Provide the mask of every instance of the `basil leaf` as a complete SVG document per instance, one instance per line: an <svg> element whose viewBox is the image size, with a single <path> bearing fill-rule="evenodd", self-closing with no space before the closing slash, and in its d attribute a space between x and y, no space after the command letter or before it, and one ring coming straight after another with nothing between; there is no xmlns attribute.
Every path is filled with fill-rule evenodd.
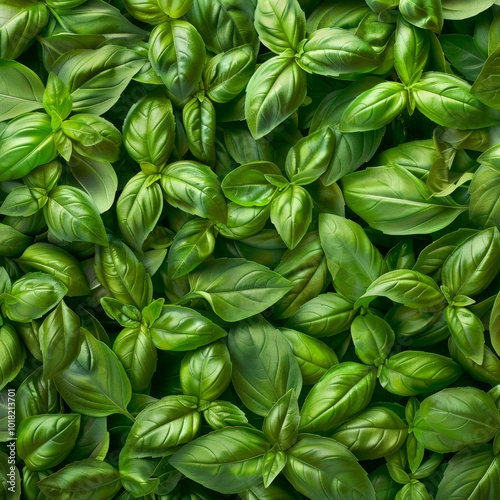
<svg viewBox="0 0 500 500"><path fill-rule="evenodd" d="M496 297L492 307L490 319L489 324L489 331L492 345L497 355L500 351L500 291Z"/></svg>
<svg viewBox="0 0 500 500"><path fill-rule="evenodd" d="M187 21L179 20L171 20L156 26L151 33L149 41L149 59L153 68L160 77L171 94L181 102L191 95L201 80L205 56L205 46L202 38L194 26Z"/></svg>
<svg viewBox="0 0 500 500"><path fill-rule="evenodd" d="M19 455L30 470L39 471L54 467L64 460L75 444L78 434L80 426L80 415L76 414L56 415L52 414L31 416L22 420L17 431L17 448Z"/></svg>
<svg viewBox="0 0 500 500"><path fill-rule="evenodd" d="M35 415L50 414L54 414L60 412L60 399L53 380L48 380L43 377L43 367L40 366L23 380L16 393L16 415L20 421Z"/></svg>
<svg viewBox="0 0 500 500"><path fill-rule="evenodd" d="M485 289L494 279L500 268L499 258L500 254L500 234L495 226L472 235L455 248L443 264L441 277L443 285L447 286L453 295L474 295Z"/></svg>
<svg viewBox="0 0 500 500"><path fill-rule="evenodd" d="M274 163L266 161L256 161L239 166L227 174L222 182L222 188L226 197L242 206L267 206L272 200L277 190L275 186L268 181L268 175L281 175L279 168Z"/></svg>
<svg viewBox="0 0 500 500"><path fill-rule="evenodd" d="M265 455L270 447L262 432L252 429L237 427L233 428L228 427L207 434L185 445L170 458L170 463L187 477L195 480L206 487L224 494L236 493L247 489L261 482Z"/></svg>
<svg viewBox="0 0 500 500"><path fill-rule="evenodd" d="M117 413L128 415L126 408L130 400L132 393L130 382L122 365L119 360L110 348L86 331L84 331L84 339L78 356L74 362L60 374L53 377L58 391L71 409L75 412L96 417L102 417Z"/></svg>
<svg viewBox="0 0 500 500"><path fill-rule="evenodd" d="M43 106L52 119L52 126L54 130L57 129L59 124L72 112L72 100L68 89L56 74L51 72L49 75L46 88L43 97Z"/></svg>
<svg viewBox="0 0 500 500"><path fill-rule="evenodd" d="M305 15L298 1L292 0L284 4L276 0L259 0L256 7L254 24L260 39L263 44L274 52L280 54L289 49L296 51L299 44L306 36L306 22Z"/></svg>
<svg viewBox="0 0 500 500"><path fill-rule="evenodd" d="M21 340L14 327L8 324L4 324L0 326L0 344L1 348L0 353L0 390L2 389L15 378L23 367L26 353Z"/></svg>
<svg viewBox="0 0 500 500"><path fill-rule="evenodd" d="M498 198L500 191L500 173L498 169L487 165L481 165L474 174L470 183L469 190L470 195L469 208L469 217L474 223L483 228L498 225L500 220L500 208L497 204Z"/></svg>
<svg viewBox="0 0 500 500"><path fill-rule="evenodd" d="M230 385L232 366L229 351L224 341L220 340L198 348L186 354L182 361L180 371L180 383L184 394L194 396L200 400L205 400L209 401L216 400L225 390Z"/></svg>
<svg viewBox="0 0 500 500"><path fill-rule="evenodd" d="M419 81L423 71L427 65L430 49L430 41L427 32L407 22L403 16L399 16L397 22L396 35L394 49L394 62L395 68L401 80L405 85L410 86Z"/></svg>
<svg viewBox="0 0 500 500"><path fill-rule="evenodd" d="M334 365L338 364L338 359L334 351L322 342L306 334L286 328L280 328L279 330L290 344L293 353L299 365L304 384L314 384Z"/></svg>
<svg viewBox="0 0 500 500"><path fill-rule="evenodd" d="M101 161L82 156L76 152L73 152L68 164L69 169L81 188L89 195L95 204L100 214L110 209L113 204L118 186L118 180L117 175L112 165L107 161Z"/></svg>
<svg viewBox="0 0 500 500"><path fill-rule="evenodd" d="M483 364L485 343L484 334L484 327L480 319L465 307L447 306L445 310L445 317L451 335L456 344L463 354L479 365Z"/></svg>
<svg viewBox="0 0 500 500"><path fill-rule="evenodd" d="M351 336L355 349L356 354L361 361L368 365L372 364L379 367L385 360L394 346L395 338L395 334L391 327L384 319L369 312L365 315L355 317L351 325Z"/></svg>
<svg viewBox="0 0 500 500"><path fill-rule="evenodd" d="M350 326L356 313L352 302L335 293L321 294L302 305L295 314L291 316L285 325L288 328L294 329L316 338L335 335L347 330Z"/></svg>
<svg viewBox="0 0 500 500"><path fill-rule="evenodd" d="M25 217L34 214L43 207L47 200L47 196L36 189L31 189L24 185L13 189L7 196L0 207L0 213L5 215Z"/></svg>
<svg viewBox="0 0 500 500"><path fill-rule="evenodd" d="M400 0L399 5L400 12L405 19L412 24L420 28L433 31L439 33L442 29L444 19L442 9L441 0Z"/></svg>
<svg viewBox="0 0 500 500"><path fill-rule="evenodd" d="M135 305L140 311L152 301L153 291L153 286L149 275L142 264L131 250L120 240L115 238L111 238L108 247L96 247L94 271L98 280L111 294L115 298L125 303Z"/></svg>
<svg viewBox="0 0 500 500"><path fill-rule="evenodd" d="M210 304L216 314L224 320L232 322L241 320L262 312L272 305L289 291L290 285L288 281L276 273L257 263L238 258L221 258L210 262L189 275L190 295L203 298Z"/></svg>
<svg viewBox="0 0 500 500"><path fill-rule="evenodd" d="M204 417L208 424L215 430L217 430L229 426L244 426L248 424L248 421L243 411L232 403L226 401L218 400L209 403L203 412Z"/></svg>
<svg viewBox="0 0 500 500"><path fill-rule="evenodd" d="M340 121L340 132L360 132L373 130L381 128L393 121L405 108L408 102L408 93L403 84L399 82L383 82L367 90L354 99L345 110Z"/></svg>
<svg viewBox="0 0 500 500"><path fill-rule="evenodd" d="M107 245L108 241L102 220L98 210L94 202L86 193L79 189L71 186L61 185L56 187L50 192L48 201L44 208L44 213L47 224L50 230L55 237L63 241L79 241L95 243L99 245Z"/></svg>
<svg viewBox="0 0 500 500"><path fill-rule="evenodd" d="M63 283L53 276L43 272L34 272L26 274L12 284L12 290L8 293L4 293L0 296L3 300L2 307L3 314L13 321L22 322L29 322L34 319L40 318L58 304L67 292L67 288Z"/></svg>
<svg viewBox="0 0 500 500"><path fill-rule="evenodd" d="M446 19L465 19L476 15L492 6L495 2L492 0L481 0L473 4L463 0L442 0L443 16Z"/></svg>
<svg viewBox="0 0 500 500"><path fill-rule="evenodd" d="M255 139L261 138L272 131L296 111L305 99L307 91L306 73L297 65L294 59L283 56L278 56L270 59L261 65L253 75L247 86L245 104L245 115L249 129Z"/></svg>
<svg viewBox="0 0 500 500"><path fill-rule="evenodd" d="M176 279L186 275L194 269L213 253L215 246L215 236L213 226L211 222L205 219L192 219L184 224L175 236L167 257L167 270L168 274L172 279Z"/></svg>
<svg viewBox="0 0 500 500"><path fill-rule="evenodd" d="M25 248L29 246L32 241L32 237L26 235L17 230L13 227L9 225L0 223L0 255L8 257L12 257L23 252Z"/></svg>
<svg viewBox="0 0 500 500"><path fill-rule="evenodd" d="M133 391L137 393L143 392L148 388L157 366L157 353L149 332L143 325L123 329L113 343L113 351L123 366L130 382Z"/></svg>
<svg viewBox="0 0 500 500"><path fill-rule="evenodd" d="M469 84L456 76L439 72L428 72L423 74L421 79L411 87L411 93L414 99L418 110L433 121L443 126L458 129L475 129L494 125L500 123L500 117L499 113L472 96L470 92L471 88Z"/></svg>
<svg viewBox="0 0 500 500"><path fill-rule="evenodd" d="M238 0L199 0L195 2L191 8L186 14L186 19L196 27L205 42L208 49L217 54L250 43L256 47L258 42L256 31L253 24L254 18L255 3L250 4L242 3Z"/></svg>
<svg viewBox="0 0 500 500"><path fill-rule="evenodd" d="M47 243L39 242L27 247L23 253L16 261L25 272L34 271L42 271L47 274L50 274L62 282L68 289L67 296L78 296L87 295L90 290L85 276L78 261L69 253L63 249L54 245Z"/></svg>
<svg viewBox="0 0 500 500"><path fill-rule="evenodd" d="M498 93L498 85L500 81L500 47L497 47L494 51L490 53L471 89L471 94L482 102L493 108L498 109L500 108L500 97Z"/></svg>
<svg viewBox="0 0 500 500"><path fill-rule="evenodd" d="M253 236L260 232L264 227L269 217L270 207L250 207L242 206L234 202L230 202L227 206L228 213L226 224L216 224L217 231L225 238L240 240Z"/></svg>
<svg viewBox="0 0 500 500"><path fill-rule="evenodd" d="M162 309L161 314L153 323L150 329L150 333L154 344L157 348L162 350L181 351L192 350L210 343L226 336L227 332L209 319L192 309L174 305L165 305Z"/></svg>
<svg viewBox="0 0 500 500"><path fill-rule="evenodd" d="M307 191L301 185L290 185L289 187L277 195L271 202L270 218L276 229L288 248L292 249L296 247L302 239L306 233L312 220L313 200Z"/></svg>
<svg viewBox="0 0 500 500"><path fill-rule="evenodd" d="M46 379L51 378L60 373L64 370L77 358L83 338L80 329L80 317L61 300L59 304L44 320L40 328L38 333L43 362L43 374Z"/></svg>
<svg viewBox="0 0 500 500"><path fill-rule="evenodd" d="M403 445L408 434L408 427L398 415L388 408L374 406L364 410L358 415L336 428L331 437L337 441L343 444L360 460L371 460L384 457L396 452Z"/></svg>
<svg viewBox="0 0 500 500"><path fill-rule="evenodd" d="M118 221L118 225L125 241L131 248L141 253L145 241L156 225L160 217L163 206L163 202L162 191L160 185L154 181L155 177L141 172L130 179L125 186L116 204L116 208Z"/></svg>
<svg viewBox="0 0 500 500"><path fill-rule="evenodd" d="M301 432L310 432L325 431L335 428L360 411L368 405L376 385L376 370L372 367L352 362L343 362L333 367L316 383L308 394L301 409L301 417L300 428Z"/></svg>
<svg viewBox="0 0 500 500"><path fill-rule="evenodd" d="M419 394L438 391L449 385L458 379L462 373L461 367L449 358L438 354L418 351L405 351L394 355L386 359L380 370L379 376L380 384L389 392L402 396L413 396Z"/></svg>
<svg viewBox="0 0 500 500"><path fill-rule="evenodd" d="M291 389L300 394L302 383L301 373L297 362L287 341L282 337L281 333L260 316L256 316L240 322L235 328L231 329L228 339L228 346L233 366L232 379L233 385L241 400L250 410L259 415L264 416L268 414L274 404Z"/></svg>
<svg viewBox="0 0 500 500"><path fill-rule="evenodd" d="M447 196L436 198L431 198L431 193L425 183L403 168L394 165L386 167L371 167L364 170L347 175L342 180L343 193L348 206L371 226L388 234L404 235L409 234L425 234L435 232L451 223L459 214L465 211L467 207L456 204L451 197Z"/></svg>
<svg viewBox="0 0 500 500"><path fill-rule="evenodd" d="M236 47L213 57L206 65L203 72L203 80L207 97L212 101L218 103L226 103L231 101L237 97L245 88L249 80L255 69L255 53L250 43L242 46Z"/></svg>
<svg viewBox="0 0 500 500"><path fill-rule="evenodd" d="M326 500L337 497L342 498L355 498L371 500L376 499L374 489L368 478L366 473L358 463L353 454L346 449L344 445L325 437L309 434L305 434L300 436L295 445L287 451L287 463L284 469L284 475L297 491L307 496L313 496L319 500Z"/></svg>
<svg viewBox="0 0 500 500"><path fill-rule="evenodd" d="M57 152L54 141L49 117L45 114L37 113L28 113L11 120L4 128L0 128L0 151L2 151L2 164L0 168L0 181L6 181L20 178L26 175L35 168L51 161L56 158Z"/></svg>
<svg viewBox="0 0 500 500"><path fill-rule="evenodd" d="M299 408L297 398L293 389L290 389L287 393L280 398L273 406L265 418L263 425L263 430L269 440L272 444L278 443L281 450L285 450L289 448L294 444L298 437L298 432L300 421Z"/></svg>
<svg viewBox="0 0 500 500"><path fill-rule="evenodd" d="M199 160L204 163L211 165L215 163L215 120L216 122L215 110L211 101L203 95L197 95L187 102L184 107L182 116L191 153Z"/></svg>
<svg viewBox="0 0 500 500"><path fill-rule="evenodd" d="M478 77L485 62L485 58L477 46L473 37L468 35L452 34L440 36L439 39L446 57L455 68L469 81L474 81Z"/></svg>
<svg viewBox="0 0 500 500"><path fill-rule="evenodd" d="M349 300L355 301L366 292L371 283L386 271L386 266L381 254L369 240L361 226L354 222L333 214L321 214L319 220L319 232L321 243L327 259L328 268L333 278L335 289Z"/></svg>
<svg viewBox="0 0 500 500"><path fill-rule="evenodd" d="M67 52L58 59L52 69L68 88L73 102L73 112L80 113L90 113L101 115L111 109L136 73L141 69L143 62L135 52L127 48L111 45L107 45L97 49L81 49ZM82 23L81 16L77 22ZM98 3L102 5L107 5L103 2ZM106 91L96 92L97 89Z"/></svg>
<svg viewBox="0 0 500 500"><path fill-rule="evenodd" d="M227 219L227 210L226 205L219 181L215 173L206 166L194 161L177 161L169 165L163 172L160 180L167 202L176 207L191 214L210 219L217 222L225 223Z"/></svg>
<svg viewBox="0 0 500 500"><path fill-rule="evenodd" d="M425 399L416 414L413 427L413 431L416 437L426 448L439 453L446 453L452 451L457 451L471 445L483 444L493 438L500 425L500 417L491 396L474 387L461 387L457 388L445 389Z"/></svg>
<svg viewBox="0 0 500 500"><path fill-rule="evenodd" d="M500 474L500 462L498 457L494 452L491 445L483 445L472 450L468 450L460 451L451 458L445 470L443 478L439 485L436 497L436 500L442 500L459 495L470 498L477 494L488 493L494 491ZM459 477L464 479L458 485L457 481Z"/></svg>
<svg viewBox="0 0 500 500"><path fill-rule="evenodd" d="M0 84L0 104L2 111L0 114L0 121L6 121L28 112L42 108L42 102L44 91L44 86L37 74L25 66L15 61L6 59L0 59L0 67L1 71Z"/></svg>
<svg viewBox="0 0 500 500"><path fill-rule="evenodd" d="M123 453L131 458L152 457L161 457L172 452L179 445L192 441L197 435L200 423L200 414L197 409L199 400L193 396L167 396L156 402L149 405L137 415L135 422L129 432Z"/></svg>
<svg viewBox="0 0 500 500"><path fill-rule="evenodd" d="M85 495L92 495L96 498L110 498L116 494L121 488L120 473L108 463L97 459L88 459L71 463L58 471L46 477L38 483L41 492L49 497L56 497L62 500L69 500L78 496Z"/></svg>
<svg viewBox="0 0 500 500"><path fill-rule="evenodd" d="M188 12L193 4L193 0L159 0L159 4L162 10L171 18L177 18L181 17Z"/></svg>
<svg viewBox="0 0 500 500"><path fill-rule="evenodd" d="M355 34L345 29L333 27L318 29L312 33L300 48L297 64L304 70L310 73L333 77L363 73L376 69L380 62L378 55L368 43Z"/></svg>

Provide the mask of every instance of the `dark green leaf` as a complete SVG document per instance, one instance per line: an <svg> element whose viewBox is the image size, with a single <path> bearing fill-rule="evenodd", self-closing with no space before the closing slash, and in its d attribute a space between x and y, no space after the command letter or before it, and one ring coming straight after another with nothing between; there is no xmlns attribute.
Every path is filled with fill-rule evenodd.
<svg viewBox="0 0 500 500"><path fill-rule="evenodd" d="M483 66L479 75L475 81L471 89L471 94L482 102L489 106L496 109L500 109L500 94L498 90L498 87L500 83L500 46L498 46L489 56Z"/></svg>
<svg viewBox="0 0 500 500"><path fill-rule="evenodd" d="M433 31L439 33L443 26L443 16L441 0L400 0L399 5L400 12L407 21L420 28Z"/></svg>
<svg viewBox="0 0 500 500"><path fill-rule="evenodd" d="M26 355L21 339L15 329L10 324L3 324L0 328L0 384L0 390L2 389L15 378L23 366Z"/></svg>
<svg viewBox="0 0 500 500"><path fill-rule="evenodd" d="M291 447L297 439L300 420L298 401L294 390L290 389L287 393L280 398L273 406L265 418L263 425L263 430L269 440L272 444L278 443L281 450L285 450Z"/></svg>

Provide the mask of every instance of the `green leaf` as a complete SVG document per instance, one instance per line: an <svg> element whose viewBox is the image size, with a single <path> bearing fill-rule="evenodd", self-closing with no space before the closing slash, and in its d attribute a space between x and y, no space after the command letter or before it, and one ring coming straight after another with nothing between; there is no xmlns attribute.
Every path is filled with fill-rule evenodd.
<svg viewBox="0 0 500 500"><path fill-rule="evenodd" d="M180 371L180 382L183 393L186 395L196 396L200 401L203 400L211 401L217 399L225 390L231 382L231 377L232 365L229 352L225 342L220 340L198 348L186 354L182 361Z"/></svg>
<svg viewBox="0 0 500 500"><path fill-rule="evenodd" d="M271 203L270 218L276 229L288 248L292 249L296 247L302 239L306 233L312 220L313 201L309 193L301 185L291 185L276 196Z"/></svg>
<svg viewBox="0 0 500 500"><path fill-rule="evenodd" d="M129 432L123 453L129 458L154 457L161 457L167 454L171 454L178 446L191 441L196 437L200 423L200 414L197 409L199 400L193 396L166 396L157 402L149 404L146 408L137 415L135 422Z"/></svg>
<svg viewBox="0 0 500 500"><path fill-rule="evenodd" d="M130 382L122 365L119 360L110 348L86 331L84 331L84 338L79 355L68 368L54 378L57 389L70 408L75 412L96 417L102 417L117 413L127 414L126 408L132 396L132 392Z"/></svg>
<svg viewBox="0 0 500 500"><path fill-rule="evenodd" d="M210 304L216 314L224 320L232 322L241 320L259 313L271 306L288 292L290 285L288 281L276 273L261 265L241 258L222 258L216 259L205 265L200 266L197 270L189 275L189 282L191 291L190 295L203 298Z"/></svg>
<svg viewBox="0 0 500 500"><path fill-rule="evenodd" d="M400 166L393 165L385 167L371 167L364 170L347 175L342 180L343 192L348 207L365 220L370 226L387 234L407 235L432 233L447 226L468 208L457 204L448 196L431 199L432 195L425 183Z"/></svg>
<svg viewBox="0 0 500 500"><path fill-rule="evenodd" d="M494 453L491 445L483 445L472 450L468 449L455 454L449 461L437 491L436 500L443 500L451 498L480 498L494 495L500 480L500 457ZM460 477L460 481L456 480Z"/></svg>
<svg viewBox="0 0 500 500"><path fill-rule="evenodd" d="M156 347L161 350L182 351L192 350L210 343L226 336L227 332L209 319L192 309L174 305L165 305L162 309L161 314L154 322L150 329L152 340Z"/></svg>
<svg viewBox="0 0 500 500"><path fill-rule="evenodd" d="M233 428L228 427L207 434L185 445L170 458L170 463L187 477L200 483L204 486L221 493L227 494L240 492L258 484L262 481L264 457L270 446L262 432L252 429L237 427Z"/></svg>
<svg viewBox="0 0 500 500"><path fill-rule="evenodd" d="M376 500L375 491L364 470L358 463L354 455L341 444L332 439L310 434L302 434L295 445L287 451L287 463L284 469L284 475L297 491L307 496L320 500L328 500L335 498Z"/></svg>
<svg viewBox="0 0 500 500"><path fill-rule="evenodd" d="M13 321L25 323L41 317L57 305L67 292L67 288L63 283L53 276L43 272L32 272L26 274L13 283L11 292L0 295L3 300L2 309L3 314Z"/></svg>
<svg viewBox="0 0 500 500"><path fill-rule="evenodd" d="M167 273L172 279L176 279L186 275L194 269L213 253L215 246L215 237L213 225L209 220L197 218L187 221L177 233L169 250L167 258Z"/></svg>
<svg viewBox="0 0 500 500"><path fill-rule="evenodd" d="M469 216L471 220L481 228L496 226L500 226L500 205L497 203L500 196L500 174L499 169L486 165L481 165L474 174L469 186L470 199L469 204Z"/></svg>
<svg viewBox="0 0 500 500"><path fill-rule="evenodd" d="M29 188L24 185L15 188L7 195L0 208L0 213L5 215L26 217L34 214L43 207L47 200L47 196L38 190Z"/></svg>
<svg viewBox="0 0 500 500"><path fill-rule="evenodd" d="M400 0L399 4L399 8L402 15L408 22L420 28L433 31L439 33L443 27L443 16L441 0Z"/></svg>
<svg viewBox="0 0 500 500"><path fill-rule="evenodd" d="M322 246L327 259L328 268L333 279L335 290L350 300L355 301L366 292L371 283L386 271L386 266L381 254L370 241L362 228L355 222L333 214L321 214L319 220L319 232Z"/></svg>
<svg viewBox="0 0 500 500"><path fill-rule="evenodd" d="M424 483L421 482L416 479L412 479L409 483L405 484L395 497L395 500L411 500L415 499L424 500L433 500L433 496L430 495Z"/></svg>
<svg viewBox="0 0 500 500"><path fill-rule="evenodd" d="M292 446L297 441L300 421L299 407L296 394L294 390L290 389L287 393L280 398L272 407L264 419L263 430L271 444L278 443L281 450L286 450Z"/></svg>
<svg viewBox="0 0 500 500"><path fill-rule="evenodd" d="M478 77L485 62L485 58L477 46L473 37L469 35L461 34L449 34L440 36L439 39L446 57L455 68L469 81L474 81ZM470 93L473 93L472 88Z"/></svg>
<svg viewBox="0 0 500 500"><path fill-rule="evenodd" d="M485 344L484 331L484 326L481 320L469 310L465 307L447 306L445 310L445 317L451 336L463 354L479 365L483 364Z"/></svg>
<svg viewBox="0 0 500 500"><path fill-rule="evenodd" d="M355 307L366 306L372 301L374 297L381 296L389 298L394 302L402 304L409 307L423 311L439 311L443 309L445 305L445 299L439 287L433 279L419 272L407 269L390 271L377 278L367 289L366 293L356 302Z"/></svg>
<svg viewBox="0 0 500 500"><path fill-rule="evenodd" d="M406 21L403 16L399 16L397 22L396 35L394 49L394 65L400 79L405 85L410 86L417 82L420 78L427 64L430 50L430 43L428 34L426 31L411 24Z"/></svg>
<svg viewBox="0 0 500 500"><path fill-rule="evenodd" d="M461 367L450 358L434 353L407 350L394 355L385 360L379 373L380 384L389 392L402 396L413 396L419 394L438 391L449 385L458 379L462 373Z"/></svg>
<svg viewBox="0 0 500 500"><path fill-rule="evenodd" d="M42 102L44 91L44 86L37 74L25 66L13 60L4 59L0 59L0 106L2 110L0 114L0 120L5 121L31 111L34 111L43 107Z"/></svg>
<svg viewBox="0 0 500 500"><path fill-rule="evenodd" d="M52 129L48 115L40 113L28 113L11 120L4 127L0 127L0 150L2 154L2 164L0 168L0 181L6 181L20 178L26 175L35 168L56 159L57 153L52 133Z"/></svg>
<svg viewBox="0 0 500 500"><path fill-rule="evenodd" d="M116 103L131 80L142 66L143 62L135 52L126 48L113 45L106 45L97 49L79 49L67 52L58 59L52 69L68 88L73 102L73 113L91 113L97 115L101 115L110 110ZM83 22L80 14L78 18L78 24ZM107 5L102 1L98 3ZM89 12L87 7L85 12Z"/></svg>
<svg viewBox="0 0 500 500"><path fill-rule="evenodd" d="M263 484L266 488L270 486L279 474L283 469L287 461L287 455L283 451L279 450L277 451L273 448L267 452L264 458L263 475Z"/></svg>
<svg viewBox="0 0 500 500"><path fill-rule="evenodd" d="M22 420L17 431L17 450L21 458L29 469L35 471L42 471L56 466L68 456L76 441L80 426L80 414L47 414L32 416Z"/></svg>
<svg viewBox="0 0 500 500"><path fill-rule="evenodd" d="M360 132L374 130L381 128L393 121L407 106L408 98L408 93L403 84L399 82L392 82L388 81L376 85L372 88L362 93L351 102L342 115L340 123L340 131L345 133L350 132Z"/></svg>
<svg viewBox="0 0 500 500"><path fill-rule="evenodd" d="M358 75L376 69L380 63L378 55L368 43L355 34L345 29L333 27L326 27L314 31L300 48L297 64L304 70L310 73L332 77Z"/></svg>
<svg viewBox="0 0 500 500"><path fill-rule="evenodd" d="M116 206L118 225L126 243L133 249L139 253L142 253L142 248L147 238L155 227L160 217L163 206L163 200L161 186L157 182L152 183L155 177L140 172L129 180L122 191L117 201Z"/></svg>
<svg viewBox="0 0 500 500"><path fill-rule="evenodd" d="M492 439L500 427L500 416L491 396L474 387L456 387L442 390L425 399L416 414L413 429L415 436L427 449L441 453L457 451L468 446L486 443Z"/></svg>
<svg viewBox="0 0 500 500"><path fill-rule="evenodd" d="M43 106L47 113L51 116L52 122L52 126L54 130L58 129L62 120L66 119L71 112L73 103L68 89L62 81L56 74L51 72L48 77L47 86L43 95Z"/></svg>
<svg viewBox="0 0 500 500"><path fill-rule="evenodd" d="M443 16L446 19L455 20L467 19L465 18L473 17L492 6L496 2L493 0L481 0L472 4L466 0L442 0Z"/></svg>
<svg viewBox="0 0 500 500"><path fill-rule="evenodd" d="M276 186L270 183L267 178L271 175L281 175L279 168L274 163L266 161L256 161L239 166L227 174L222 182L222 188L225 196L234 202L242 206L265 206L269 204L274 197L277 190Z"/></svg>
<svg viewBox="0 0 500 500"><path fill-rule="evenodd" d="M38 242L28 246L22 254L16 261L25 272L34 271L42 271L53 276L62 282L68 289L67 296L80 296L87 295L90 291L85 275L78 260L64 249L50 243Z"/></svg>
<svg viewBox="0 0 500 500"><path fill-rule="evenodd" d="M411 94L414 99L418 110L437 124L447 127L458 129L475 129L500 124L500 116L499 112L485 105L471 94L471 87L467 82L453 75L439 72L426 72L422 77L411 89Z"/></svg>
<svg viewBox="0 0 500 500"><path fill-rule="evenodd" d="M262 43L274 52L281 55L285 50L291 49L295 52L299 44L306 36L306 22L305 15L298 1L294 0L284 3L277 0L258 0L255 15L255 27Z"/></svg>
<svg viewBox="0 0 500 500"><path fill-rule="evenodd" d="M105 247L96 247L94 270L96 276L99 281L110 293L115 298L125 303L135 305L140 311L152 301L153 291L153 287L150 276L145 270L144 266L130 249L120 240L113 237L110 239L109 246Z"/></svg>
<svg viewBox="0 0 500 500"><path fill-rule="evenodd" d="M489 324L489 331L492 345L496 353L499 354L500 352L500 292L498 292L492 307L490 319Z"/></svg>
<svg viewBox="0 0 500 500"><path fill-rule="evenodd" d="M215 163L215 138L216 132L215 128L216 122L216 113L213 105L210 100L203 96L199 97L195 96L186 103L182 112L183 122L186 132L190 151L201 162L211 165Z"/></svg>
<svg viewBox="0 0 500 500"><path fill-rule="evenodd" d="M193 161L177 161L169 165L162 174L160 182L168 203L188 213L218 222L225 223L227 219L227 208L219 181L215 173L203 164Z"/></svg>
<svg viewBox="0 0 500 500"><path fill-rule="evenodd" d="M182 17L185 13L189 11L193 4L193 0L158 0L161 9L171 18L177 18Z"/></svg>
<svg viewBox="0 0 500 500"><path fill-rule="evenodd" d="M318 338L335 335L344 331L348 330L356 313L352 302L335 293L321 294L303 304L295 314L289 318L285 325L288 328L298 330L313 337Z"/></svg>
<svg viewBox="0 0 500 500"><path fill-rule="evenodd" d="M245 110L245 117L253 138L258 139L268 134L295 112L303 102L306 96L307 90L306 73L298 66L293 58L278 56L270 59L260 66L251 78L246 89Z"/></svg>
<svg viewBox="0 0 500 500"><path fill-rule="evenodd" d="M233 385L238 395L242 401L250 410L259 415L266 416L276 402L291 389L295 389L296 395L300 394L302 383L301 373L297 362L288 343L279 331L259 315L238 323L235 328L231 329L228 339L228 346L233 365L232 378Z"/></svg>
<svg viewBox="0 0 500 500"><path fill-rule="evenodd" d="M333 366L338 364L338 359L334 351L322 342L306 334L286 328L279 328L280 331L289 343L300 368L304 384L314 384Z"/></svg>
<svg viewBox="0 0 500 500"><path fill-rule="evenodd" d="M43 374L46 379L52 378L60 373L64 370L77 358L83 338L80 329L81 322L79 316L61 300L58 306L46 317L41 325L38 333L43 362Z"/></svg>
<svg viewBox="0 0 500 500"><path fill-rule="evenodd" d="M70 500L76 498L111 498L121 489L120 475L118 471L108 463L97 459L87 459L72 463L52 474L48 476L38 483L41 492L49 497L56 498L63 500Z"/></svg>
<svg viewBox="0 0 500 500"><path fill-rule="evenodd" d="M233 404L226 401L218 400L210 403L207 406L203 411L204 418L211 427L216 430L229 426L244 426L248 424L247 418L242 410Z"/></svg>
<svg viewBox="0 0 500 500"><path fill-rule="evenodd" d="M26 353L22 343L21 339L15 329L10 324L4 324L0 326L0 383L0 390L2 389L18 375L24 364Z"/></svg>
<svg viewBox="0 0 500 500"><path fill-rule="evenodd" d="M247 44L229 50L220 54L215 55L206 65L203 72L203 79L206 95L211 101L218 103L226 103L231 101L237 97L245 88L255 69L255 53L251 45Z"/></svg>
<svg viewBox="0 0 500 500"><path fill-rule="evenodd" d="M205 45L202 38L194 26L187 21L179 20L170 20L155 27L151 33L149 41L149 59L153 68L160 77L171 94L181 102L192 94L202 77L202 73L205 60Z"/></svg>
<svg viewBox="0 0 500 500"><path fill-rule="evenodd" d="M396 452L404 443L408 433L408 427L398 415L389 408L374 406L364 410L358 415L336 428L331 437L337 441L343 444L360 460L371 460L384 457Z"/></svg>
<svg viewBox="0 0 500 500"><path fill-rule="evenodd" d="M356 317L351 324L351 336L355 349L356 354L361 361L366 364L378 366L382 364L392 350L395 340L395 334L391 327L384 319L368 311L365 315Z"/></svg>
<svg viewBox="0 0 500 500"><path fill-rule="evenodd" d="M366 407L370 401L376 384L376 370L372 367L352 362L343 362L333 367L316 383L308 394L301 409L300 431L308 432L326 431L335 428Z"/></svg>
<svg viewBox="0 0 500 500"><path fill-rule="evenodd" d="M108 241L103 223L98 210L92 199L83 191L77 188L66 185L59 185L50 192L48 201L44 208L44 213L47 224L50 230L55 237L63 241L69 241L86 242L95 243L99 245L107 245Z"/></svg>
<svg viewBox="0 0 500 500"><path fill-rule="evenodd" d="M491 227L474 234L459 244L451 253L443 265L441 276L443 285L447 286L453 295L474 295L484 290L494 279L500 268L500 233L496 227Z"/></svg>
<svg viewBox="0 0 500 500"><path fill-rule="evenodd" d="M123 329L113 343L113 351L123 366L132 386L132 390L136 393L144 392L148 387L155 372L157 367L157 352L151 338L150 331L143 325Z"/></svg>

